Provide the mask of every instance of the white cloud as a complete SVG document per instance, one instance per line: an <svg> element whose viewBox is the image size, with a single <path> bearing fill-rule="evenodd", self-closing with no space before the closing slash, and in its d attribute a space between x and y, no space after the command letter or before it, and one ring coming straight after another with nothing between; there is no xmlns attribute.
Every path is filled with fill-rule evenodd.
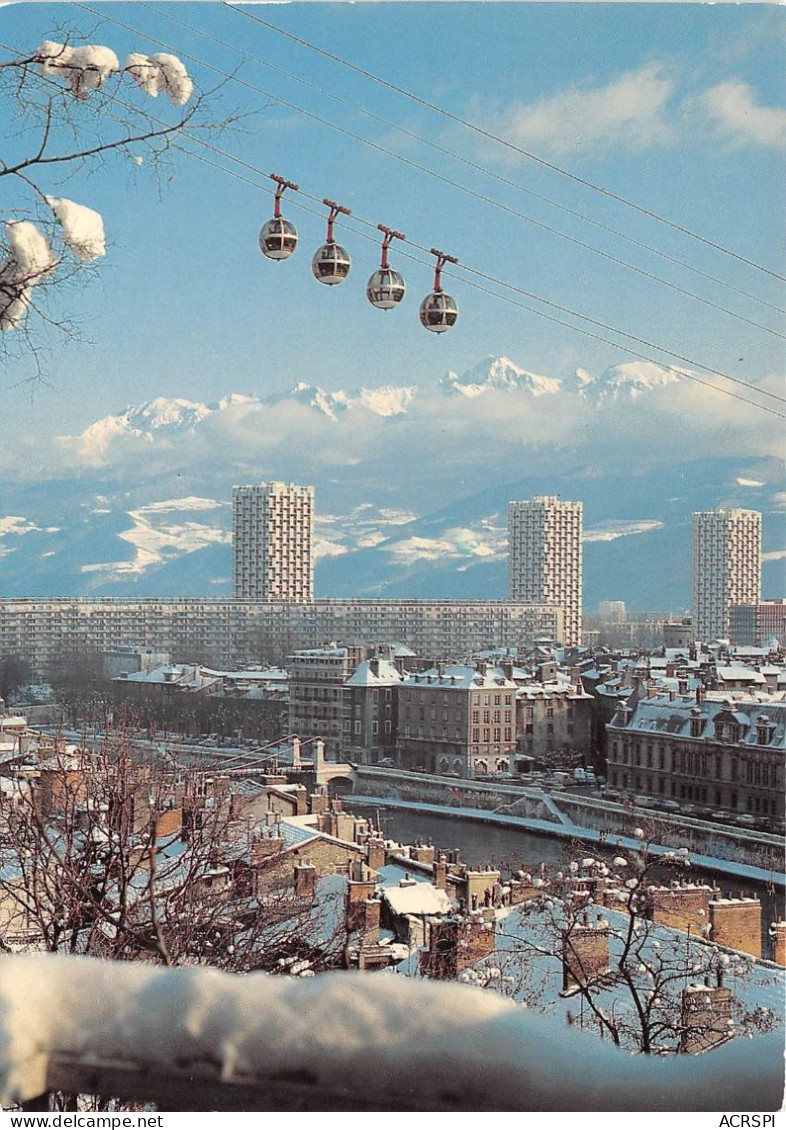
<svg viewBox="0 0 786 1130"><path fill-rule="evenodd" d="M506 542L504 537L499 538L497 544L489 545L488 540L480 536L470 528L457 527L444 531L442 538L434 539L415 536L400 541L390 546L388 551L399 564L411 564L419 560L434 561L449 559L479 558L483 559L503 557Z"/></svg>
<svg viewBox="0 0 786 1130"><path fill-rule="evenodd" d="M623 74L604 86L573 87L541 100L510 108L495 128L517 144L540 152L548 151L554 154L565 154L592 148L612 146L636 151L670 143L672 130L667 117L668 102L675 90L675 83L661 64L651 63Z"/></svg>
<svg viewBox="0 0 786 1130"><path fill-rule="evenodd" d="M610 542L629 535L645 533L655 529L663 528L663 522L656 520L640 520L631 522L621 521L609 521L590 529L585 530L583 537L583 542Z"/></svg>
<svg viewBox="0 0 786 1130"><path fill-rule="evenodd" d="M758 105L754 91L749 84L739 80L728 80L710 88L694 98L686 101L686 109L697 109L705 118L709 127L718 137L734 146L753 145L783 147L786 143L786 109Z"/></svg>
<svg viewBox="0 0 786 1130"><path fill-rule="evenodd" d="M342 556L349 551L349 547L323 537L316 536L313 540L313 551L316 559Z"/></svg>
<svg viewBox="0 0 786 1130"><path fill-rule="evenodd" d="M745 487L751 487L753 488L762 487L766 485L763 481L744 478L738 478L736 480L737 485Z"/></svg>

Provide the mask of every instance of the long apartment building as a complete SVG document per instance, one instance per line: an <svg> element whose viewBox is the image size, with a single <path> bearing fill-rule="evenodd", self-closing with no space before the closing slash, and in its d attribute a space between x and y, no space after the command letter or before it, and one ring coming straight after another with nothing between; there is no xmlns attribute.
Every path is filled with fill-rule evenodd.
<svg viewBox="0 0 786 1130"><path fill-rule="evenodd" d="M317 647L332 639L373 645L393 641L402 642L421 655L459 658L491 647L509 648L525 646L542 637L565 643L563 608L520 601L428 600L362 600L322 599L302 602L191 598L152 598L137 600L105 598L74 598L70 599L16 599L0 601L0 656L17 656L30 662L37 673L44 673L51 662L82 654L128 648L170 653L184 660L227 669L249 663L282 658L301 648Z"/></svg>
<svg viewBox="0 0 786 1130"><path fill-rule="evenodd" d="M558 496L535 496L531 500L510 502L508 528L508 593L510 599L558 605L565 610L565 642L568 646L581 644L582 616L582 540L583 506L581 502L562 501Z"/></svg>
<svg viewBox="0 0 786 1130"><path fill-rule="evenodd" d="M730 606L737 604L759 604L761 597L761 513L750 510L723 508L693 514L693 623L696 639L706 642L730 637Z"/></svg>

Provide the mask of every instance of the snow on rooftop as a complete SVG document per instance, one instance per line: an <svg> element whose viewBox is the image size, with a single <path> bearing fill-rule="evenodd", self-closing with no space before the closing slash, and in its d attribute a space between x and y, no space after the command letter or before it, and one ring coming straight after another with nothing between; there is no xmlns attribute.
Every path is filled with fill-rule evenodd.
<svg viewBox="0 0 786 1130"><path fill-rule="evenodd" d="M403 682L403 676L393 661L380 658L373 658L360 663L350 678L346 681L345 686L388 686Z"/></svg>
<svg viewBox="0 0 786 1130"><path fill-rule="evenodd" d="M464 689L480 688L497 689L501 688L515 690L517 684L509 679L501 668L488 666L484 669L462 664L445 664L443 669L435 667L426 671L410 673L403 681L403 686L432 685L451 688Z"/></svg>
<svg viewBox="0 0 786 1130"><path fill-rule="evenodd" d="M452 903L446 891L438 889L429 883L403 880L407 884L403 886L386 887L383 891L383 897L390 907L393 913L397 915L449 914L452 909Z"/></svg>

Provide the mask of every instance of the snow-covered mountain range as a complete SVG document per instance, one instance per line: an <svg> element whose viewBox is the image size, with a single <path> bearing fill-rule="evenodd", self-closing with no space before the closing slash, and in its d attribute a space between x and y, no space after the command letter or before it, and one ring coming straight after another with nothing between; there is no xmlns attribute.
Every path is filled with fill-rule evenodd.
<svg viewBox="0 0 786 1130"><path fill-rule="evenodd" d="M57 437L37 464L32 444L0 461L0 590L5 596L76 594L229 594L231 587L231 496L233 483L280 479L316 484L316 585L319 595L504 596L507 500L552 492L585 501L585 603L622 598L633 608L680 608L689 605L690 511L721 505L748 506L765 512L766 591L776 595L783 589L785 491L777 431L691 380L692 374L639 361L617 365L594 377L581 368L562 379L535 373L503 357L487 357L460 376L453 371L434 380L333 391L301 379L286 394L230 393L214 403L159 397L92 422L77 435Z"/></svg>
<svg viewBox="0 0 786 1130"><path fill-rule="evenodd" d="M159 397L144 404L127 407L120 412L95 421L76 438L88 449L92 444L98 452L104 452L113 439L124 434L153 441L196 429L205 421L216 414L254 407L260 410L297 405L336 422L346 413L362 411L385 419L405 415L416 402L433 396L435 392L472 399L491 393L511 394L517 397L537 397L561 394L597 401L634 397L679 381L688 370L669 370L647 362L622 364L609 369L595 379L580 368L569 382L527 371L506 358L488 357L461 376L451 370L434 385L381 386L374 388L329 391L315 384L300 380L287 392L264 396L231 394L212 404Z"/></svg>

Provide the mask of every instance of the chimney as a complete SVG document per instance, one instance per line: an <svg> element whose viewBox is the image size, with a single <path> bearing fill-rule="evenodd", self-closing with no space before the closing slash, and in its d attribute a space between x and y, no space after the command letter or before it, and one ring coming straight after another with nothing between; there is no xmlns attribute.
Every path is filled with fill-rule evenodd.
<svg viewBox="0 0 786 1130"><path fill-rule="evenodd" d="M316 875L317 875L316 868L313 863L300 863L295 865L294 870L294 892L296 898L300 898L313 900L315 895Z"/></svg>

